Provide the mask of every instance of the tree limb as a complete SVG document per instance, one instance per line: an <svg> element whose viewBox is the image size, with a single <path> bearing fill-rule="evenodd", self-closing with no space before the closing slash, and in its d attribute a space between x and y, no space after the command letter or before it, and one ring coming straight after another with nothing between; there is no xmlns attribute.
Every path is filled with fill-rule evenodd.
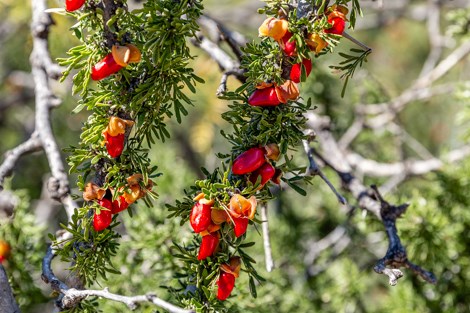
<svg viewBox="0 0 470 313"><path fill-rule="evenodd" d="M20 311L18 306L13 295L6 273L2 265L0 263L0 312L19 313Z"/></svg>
<svg viewBox="0 0 470 313"><path fill-rule="evenodd" d="M56 256L51 246L49 246L42 263L42 278L45 283L50 284L52 289L60 294L59 298L57 299L56 304L60 309L69 309L74 307L89 296L96 296L114 301L120 302L126 304L131 310L137 308L138 304L144 302L148 302L166 310L171 313L192 313L193 311L180 308L159 298L154 294L141 295L129 297L111 293L109 292L108 288L101 290L79 290L74 288L70 288L63 282L55 276L52 269L51 262Z"/></svg>
<svg viewBox="0 0 470 313"><path fill-rule="evenodd" d="M74 209L78 207L76 203L71 198L68 178L56 140L52 130L51 123L50 110L60 104L60 100L53 94L49 83L49 79L55 79L61 76L61 72L60 67L52 62L48 48L48 40L49 28L53 23L51 17L45 12L46 8L46 4L44 0L32 0L32 22L31 29L33 36L33 51L30 58L35 86L35 97L36 105L35 128L47 157L52 176L48 185L52 198L62 202L69 218L73 215Z"/></svg>
<svg viewBox="0 0 470 313"><path fill-rule="evenodd" d="M4 161L0 166L0 191L3 190L3 185L5 178L11 175L14 168L19 159L24 155L30 153L41 150L42 144L39 138L39 134L36 132L34 132L29 139L24 142L13 149L7 152L6 152Z"/></svg>

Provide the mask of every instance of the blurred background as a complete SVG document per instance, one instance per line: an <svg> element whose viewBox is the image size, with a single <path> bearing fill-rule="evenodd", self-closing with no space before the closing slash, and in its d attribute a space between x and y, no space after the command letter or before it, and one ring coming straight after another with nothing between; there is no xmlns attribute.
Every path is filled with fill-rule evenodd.
<svg viewBox="0 0 470 313"><path fill-rule="evenodd" d="M398 223L399 233L412 261L434 272L438 278L436 286L426 283L407 270L397 286L391 288L386 277L373 272L374 263L385 254L388 244L381 222L359 210L341 207L326 185L317 178L306 188L308 195L304 197L284 186L273 190L280 197L268 205L273 253L276 269L270 273L265 272L264 252L260 232L250 231L248 240L258 243L248 250L255 257L259 271L268 280L257 288L257 300L250 297L246 275L241 275L233 295L227 303L232 312L470 312L470 238L466 231L470 227L469 186L470 160L466 159L458 163L446 165L439 171L409 178L391 190L385 197L393 203L410 202L411 206ZM197 93L189 95L195 102L181 124L169 119L171 139L154 146L150 156L163 174L157 181L158 199L150 209L142 203L135 207L133 219L122 213L122 239L120 251L113 261L122 273L96 283L96 288L109 286L112 292L133 295L155 292L161 297L172 300L162 286L177 286L173 276L178 267L171 255L172 240L189 243L191 235L188 225L180 226L179 221L166 219L168 212L164 205L182 197L185 189L201 176L200 166L212 169L220 164L214 153L230 151L230 147L220 134L220 130L231 130L221 117L228 103L214 96L221 77L219 67L203 51L193 48L193 69L206 83L197 85ZM431 48L434 35L443 41L442 59L470 37L470 4L466 1L360 1L365 16L359 19L356 29L347 31L374 50L368 60L349 83L345 96L341 98L342 80L328 67L342 61L335 53L315 60L312 75L301 86L303 99L311 97L319 112L331 117L336 135L343 134L354 120L356 106L385 102L398 96L419 76ZM45 252L48 232L55 232L66 218L60 207L48 198L43 186L49 170L45 155L41 152L22 158L7 185L15 194L18 201L14 219L1 219L0 234L12 244L12 259L5 265L23 312L52 312L51 291L40 279L40 261ZM29 29L30 5L28 1L0 0L0 155L27 139L34 128L34 93L29 61L32 45ZM431 156L438 157L465 144L468 137L470 86L470 58L467 57L437 83L455 86L453 91L410 103L398 116L398 123ZM255 12L264 2L249 0L204 0L208 15L243 34L250 40L257 40L257 29L264 17ZM395 134L386 128L364 129L350 146L362 156L382 162L393 162L401 158L419 158L415 150L406 147L397 151ZM71 114L78 98L71 95L71 79L54 84L54 90L63 101L63 105L53 111L53 126L61 148L78 143L81 126L89 113ZM75 22L70 18L54 14L56 24L50 36L50 46L53 57L64 57L66 51L78 43L68 28ZM438 3L440 27L435 34L429 34L427 24L429 5ZM99 308L104 312L128 312L126 305L100 299ZM335 231L338 239L324 250L318 249L318 241ZM300 147L293 154L299 166L308 166L308 161ZM346 52L355 45L343 38L336 50ZM383 184L384 178L364 177L365 184ZM325 170L328 177L339 187L335 173ZM138 312L155 312L154 308L142 306ZM230 77L229 90L239 85ZM62 3L49 1L50 7L60 7ZM56 262L55 266L64 268L68 265ZM75 186L75 177L71 176L71 185ZM131 9L139 4L130 2Z"/></svg>

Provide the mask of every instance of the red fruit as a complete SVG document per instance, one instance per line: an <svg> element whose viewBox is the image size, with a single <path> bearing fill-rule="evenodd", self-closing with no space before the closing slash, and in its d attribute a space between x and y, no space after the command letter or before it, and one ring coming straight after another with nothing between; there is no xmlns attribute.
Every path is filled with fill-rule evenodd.
<svg viewBox="0 0 470 313"><path fill-rule="evenodd" d="M217 298L220 300L226 300L230 295L234 287L235 281L235 277L232 273L222 272L217 282L218 290L217 294Z"/></svg>
<svg viewBox="0 0 470 313"><path fill-rule="evenodd" d="M100 80L105 78L117 72L121 69L124 68L118 64L117 64L112 55L112 53L109 53L104 59L93 66L91 72L91 78L94 80Z"/></svg>
<svg viewBox="0 0 470 313"><path fill-rule="evenodd" d="M301 77L302 69L301 64L305 67L306 72L306 76L308 77L312 69L312 63L310 59L304 59L303 58L302 63L298 63L293 65L290 73L290 78L293 82L298 83L301 81Z"/></svg>
<svg viewBox="0 0 470 313"><path fill-rule="evenodd" d="M125 134L120 134L116 136L110 136L109 134L105 133L106 143L106 147L109 154L112 158L116 158L119 157L124 149Z"/></svg>
<svg viewBox="0 0 470 313"><path fill-rule="evenodd" d="M241 175L253 172L266 162L265 155L266 152L264 148L254 147L244 152L237 157L233 163L232 169L232 173L236 175Z"/></svg>
<svg viewBox="0 0 470 313"><path fill-rule="evenodd" d="M333 34L342 35L343 32L345 28L345 20L339 17L331 17L333 18L329 18L328 21L331 25L332 23L332 27L328 29L324 29L325 33L329 33Z"/></svg>
<svg viewBox="0 0 470 313"><path fill-rule="evenodd" d="M195 233L199 233L205 230L210 226L212 222L211 217L211 211L212 207L209 205L204 204L197 202L193 207L190 214L190 223Z"/></svg>
<svg viewBox="0 0 470 313"><path fill-rule="evenodd" d="M8 258L10 254L11 249L10 245L6 242L2 240L0 240L0 264Z"/></svg>
<svg viewBox="0 0 470 313"><path fill-rule="evenodd" d="M265 163L259 168L250 175L249 180L254 184L257 180L260 175L261 177L261 186L263 186L274 176L276 171L274 167L269 163Z"/></svg>
<svg viewBox="0 0 470 313"><path fill-rule="evenodd" d="M93 224L95 231L101 231L105 229L111 224L112 220L112 205L110 200L106 199L98 200L98 204L107 209L109 210L100 210L100 212L98 215L95 211L93 222Z"/></svg>
<svg viewBox="0 0 470 313"><path fill-rule="evenodd" d="M281 103L278 98L274 86L262 89L256 89L253 93L248 99L248 103L253 106L276 106L280 104Z"/></svg>
<svg viewBox="0 0 470 313"><path fill-rule="evenodd" d="M285 35L281 38L281 47L287 56L292 56L296 55L296 43L293 39L293 41L288 41L291 39L292 35L288 30Z"/></svg>
<svg viewBox="0 0 470 313"><path fill-rule="evenodd" d="M215 251L217 247L219 242L219 238L217 234L217 233L213 234L209 234L203 237L202 236L202 240L198 255L198 260L203 260L207 258L208 257L212 256Z"/></svg>
<svg viewBox="0 0 470 313"><path fill-rule="evenodd" d="M116 214L122 211L127 209L129 205L129 202L128 204L123 196L120 196L119 199L113 201L112 206L112 214Z"/></svg>
<svg viewBox="0 0 470 313"><path fill-rule="evenodd" d="M233 218L235 236L238 237L242 236L246 231L248 226L249 220L250 219L246 218L240 217L242 218Z"/></svg>
<svg viewBox="0 0 470 313"><path fill-rule="evenodd" d="M87 0L66 0L65 4L66 8L66 11L71 12L80 9L86 1Z"/></svg>

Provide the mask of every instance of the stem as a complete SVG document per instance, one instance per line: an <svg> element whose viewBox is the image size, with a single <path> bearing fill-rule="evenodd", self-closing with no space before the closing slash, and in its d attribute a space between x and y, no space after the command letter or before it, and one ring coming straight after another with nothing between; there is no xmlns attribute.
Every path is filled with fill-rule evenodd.
<svg viewBox="0 0 470 313"><path fill-rule="evenodd" d="M372 51L372 48L369 47L360 41L350 35L346 32L344 31L342 35L343 35L343 37L347 39L356 44L367 51Z"/></svg>

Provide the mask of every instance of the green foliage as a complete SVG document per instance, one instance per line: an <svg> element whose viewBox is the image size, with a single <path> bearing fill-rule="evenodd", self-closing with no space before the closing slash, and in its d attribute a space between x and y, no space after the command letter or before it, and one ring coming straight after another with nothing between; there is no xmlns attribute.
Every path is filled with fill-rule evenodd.
<svg viewBox="0 0 470 313"><path fill-rule="evenodd" d="M10 283L15 297L21 310L26 311L31 310L40 303L45 303L48 299L41 291L37 284L41 270L41 262L46 247L44 237L43 239L45 228L36 224L35 217L30 211L30 200L26 192L20 190L11 194L15 197L17 197L17 201L14 212L14 216L10 218L0 218L0 239L7 242L11 248L11 253L9 258L4 265L10 279Z"/></svg>
<svg viewBox="0 0 470 313"><path fill-rule="evenodd" d="M344 96L349 79L353 77L355 71L358 67L362 67L362 63L367 62L367 57L373 50L363 50L354 48L350 50L350 54L342 53L340 51L339 55L345 59L338 64L340 65L334 66L330 66L330 68L343 72L340 78L344 79L344 84L341 93L342 98Z"/></svg>
<svg viewBox="0 0 470 313"><path fill-rule="evenodd" d="M89 285L96 281L97 277L107 280L107 273L116 274L120 274L109 258L116 255L119 244L117 239L121 236L112 230L118 225L115 214L114 222L107 228L100 232L95 231L92 225L93 213L96 211L99 215L100 207L97 203L90 206L85 206L76 210L70 222L66 225L61 225L67 232L71 234L71 238L63 240L59 237L50 235L53 245L62 261L71 264L69 270L80 278L84 284Z"/></svg>

